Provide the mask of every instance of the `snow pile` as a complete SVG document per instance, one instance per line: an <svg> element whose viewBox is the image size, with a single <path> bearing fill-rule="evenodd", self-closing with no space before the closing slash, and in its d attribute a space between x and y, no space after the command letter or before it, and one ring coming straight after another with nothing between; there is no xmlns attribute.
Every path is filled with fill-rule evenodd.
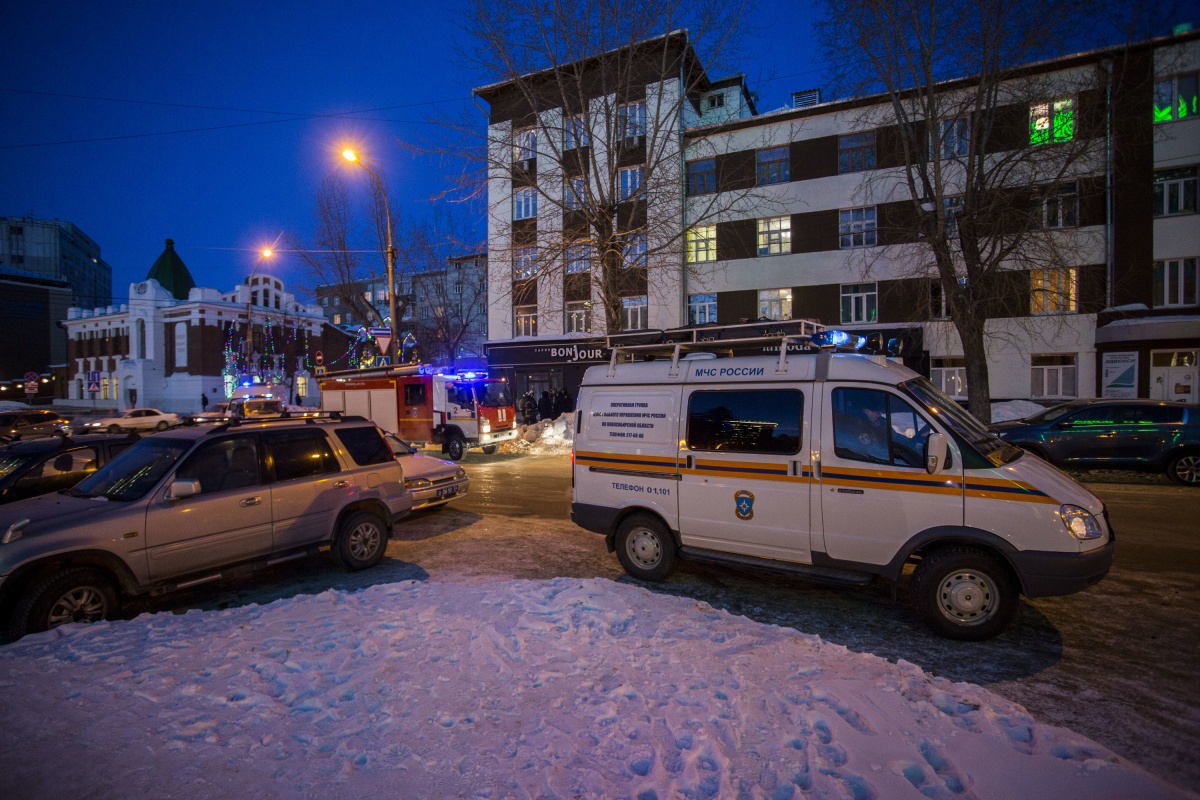
<svg viewBox="0 0 1200 800"><path fill-rule="evenodd" d="M1044 411L1045 407L1037 403L1025 400L1011 400L1009 401L995 402L991 404L991 422L995 423L1013 420L1020 420Z"/></svg>
<svg viewBox="0 0 1200 800"><path fill-rule="evenodd" d="M501 444L499 450L503 452L537 455L558 455L571 453L573 434L573 413L567 412L552 420L545 419L530 425L519 425L517 438Z"/></svg>
<svg viewBox="0 0 1200 800"><path fill-rule="evenodd" d="M26 410L30 408L28 404L16 401L6 401L0 400L0 412L11 411L19 411Z"/></svg>
<svg viewBox="0 0 1200 800"><path fill-rule="evenodd" d="M132 621L61 628L0 649L0 764L8 797L402 797L855 798L1182 798L1186 796L1081 735L1039 723L1020 707L976 685L935 678L903 660L895 664L783 628L752 622L695 602L604 579L474 584L403 582L206 613L144 615ZM61 758L63 742L86 745L87 758Z"/></svg>

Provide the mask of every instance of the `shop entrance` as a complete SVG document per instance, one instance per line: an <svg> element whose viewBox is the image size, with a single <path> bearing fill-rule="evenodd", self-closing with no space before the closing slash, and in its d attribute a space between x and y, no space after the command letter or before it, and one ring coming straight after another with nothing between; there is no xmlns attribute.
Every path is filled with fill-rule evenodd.
<svg viewBox="0 0 1200 800"><path fill-rule="evenodd" d="M1150 398L1159 400L1196 403L1200 399L1200 383L1197 379L1198 350L1157 350L1151 352L1150 381Z"/></svg>

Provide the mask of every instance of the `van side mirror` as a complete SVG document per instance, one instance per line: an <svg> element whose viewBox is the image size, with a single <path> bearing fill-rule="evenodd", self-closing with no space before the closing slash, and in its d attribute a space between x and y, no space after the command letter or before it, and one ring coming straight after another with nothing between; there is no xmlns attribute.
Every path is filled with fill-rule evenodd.
<svg viewBox="0 0 1200 800"><path fill-rule="evenodd" d="M926 439L925 450L925 465L927 473L934 474L945 469L949 452L946 436L941 433L933 433Z"/></svg>
<svg viewBox="0 0 1200 800"><path fill-rule="evenodd" d="M201 490L200 480L194 479L181 479L172 482L165 496L166 500L170 501L182 499L200 494Z"/></svg>

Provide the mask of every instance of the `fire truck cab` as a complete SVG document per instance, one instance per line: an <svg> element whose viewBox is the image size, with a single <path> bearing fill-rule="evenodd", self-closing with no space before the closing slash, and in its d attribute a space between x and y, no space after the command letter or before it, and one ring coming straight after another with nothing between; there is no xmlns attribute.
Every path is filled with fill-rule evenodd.
<svg viewBox="0 0 1200 800"><path fill-rule="evenodd" d="M369 418L382 428L409 442L421 444L439 444L451 460L460 461L468 448L481 448L484 453L494 453L499 443L516 437L515 410L511 390L506 382L472 372L461 373L439 372L426 365L409 365L392 368L354 370L329 374L320 381L322 411L359 415Z"/></svg>

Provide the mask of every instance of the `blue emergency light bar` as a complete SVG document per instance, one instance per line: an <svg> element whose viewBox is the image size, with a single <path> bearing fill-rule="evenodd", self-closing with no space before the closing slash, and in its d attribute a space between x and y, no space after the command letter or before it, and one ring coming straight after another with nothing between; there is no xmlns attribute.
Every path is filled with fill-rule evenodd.
<svg viewBox="0 0 1200 800"><path fill-rule="evenodd" d="M825 330L812 335L810 339L811 344L818 347L848 347L854 349L861 349L867 342L866 338L838 330Z"/></svg>

